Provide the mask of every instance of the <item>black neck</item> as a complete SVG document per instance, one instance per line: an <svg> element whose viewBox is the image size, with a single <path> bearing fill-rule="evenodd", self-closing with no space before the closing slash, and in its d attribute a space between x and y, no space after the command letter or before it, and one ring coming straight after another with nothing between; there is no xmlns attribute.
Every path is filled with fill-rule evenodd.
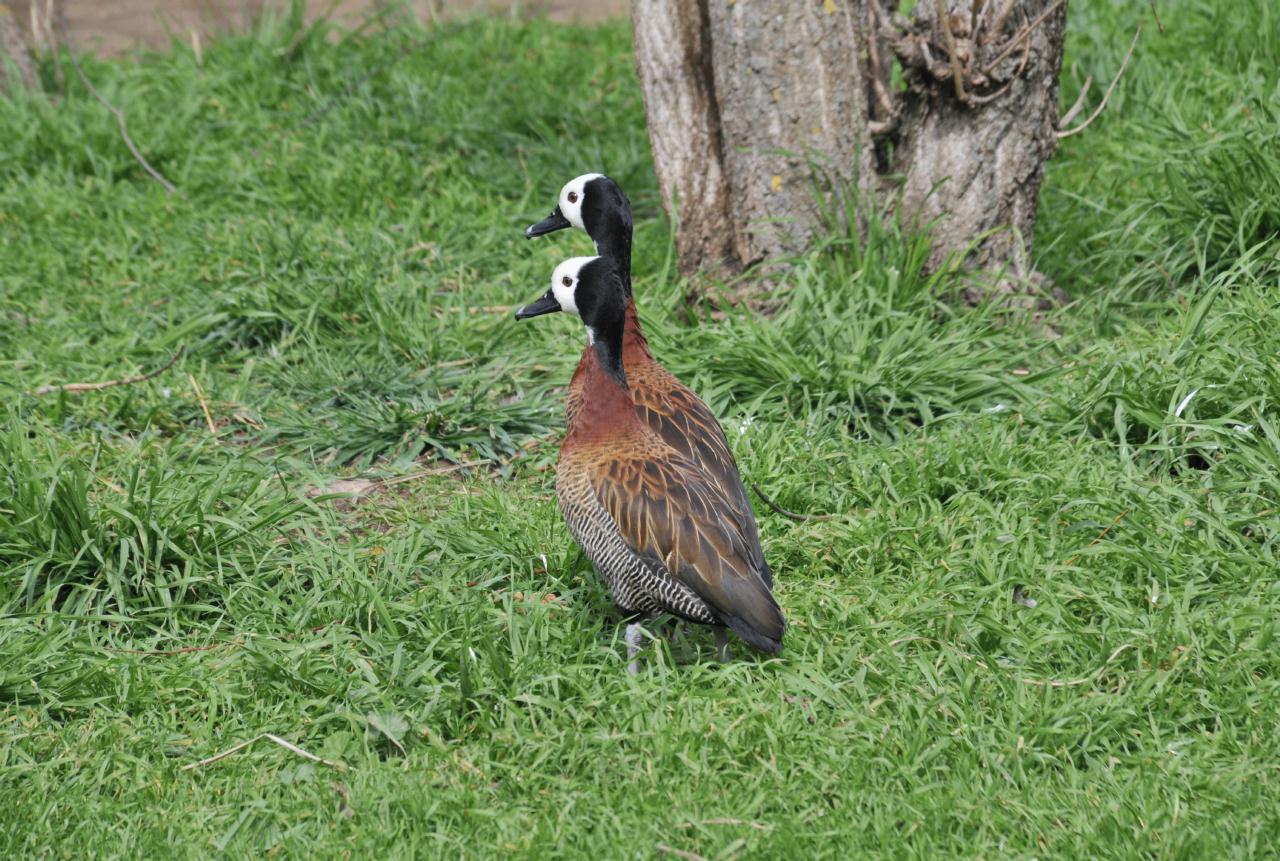
<svg viewBox="0 0 1280 861"><path fill-rule="evenodd" d="M594 341L592 346L602 369L624 389L629 388L622 360L622 318L619 314L617 319L594 329Z"/></svg>
<svg viewBox="0 0 1280 861"><path fill-rule="evenodd" d="M598 255L615 260L621 277L625 294L629 298L631 294L631 254L632 232L629 226L622 223L620 218L610 224L592 238L595 243Z"/></svg>

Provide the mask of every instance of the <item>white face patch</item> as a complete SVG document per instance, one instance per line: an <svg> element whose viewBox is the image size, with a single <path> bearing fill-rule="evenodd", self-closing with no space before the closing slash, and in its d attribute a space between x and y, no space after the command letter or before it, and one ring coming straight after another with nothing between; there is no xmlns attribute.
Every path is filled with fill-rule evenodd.
<svg viewBox="0 0 1280 861"><path fill-rule="evenodd" d="M564 261L556 267L552 277L552 292L559 303L562 311L577 314L578 310L576 303L576 291L579 281L580 270L587 264L600 258L596 257L576 257Z"/></svg>
<svg viewBox="0 0 1280 861"><path fill-rule="evenodd" d="M585 185L603 175L598 173L590 173L576 177L564 186L561 191L558 202L561 212L570 223L578 229L585 230L582 218L582 206L585 194Z"/></svg>

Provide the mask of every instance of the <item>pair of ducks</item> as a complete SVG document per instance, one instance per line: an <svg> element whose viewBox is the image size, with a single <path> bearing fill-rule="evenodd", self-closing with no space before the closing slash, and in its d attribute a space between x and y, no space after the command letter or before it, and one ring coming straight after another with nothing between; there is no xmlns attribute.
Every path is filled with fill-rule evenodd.
<svg viewBox="0 0 1280 861"><path fill-rule="evenodd" d="M572 227L589 233L599 256L567 259L556 268L547 294L516 312L517 321L561 310L579 315L587 328L587 346L570 383L567 407L568 432L560 449L556 483L558 502L571 532L604 581L617 608L631 620L666 613L686 621L714 626L720 659L728 658L726 627L754 648L769 653L780 653L786 620L771 593L772 573L765 561L752 508L721 426L704 402L653 358L639 323L631 293L632 216L629 201L614 180L600 174L585 174L566 183L550 216L526 230L527 239ZM630 673L637 673L642 630L634 621L625 629Z"/></svg>

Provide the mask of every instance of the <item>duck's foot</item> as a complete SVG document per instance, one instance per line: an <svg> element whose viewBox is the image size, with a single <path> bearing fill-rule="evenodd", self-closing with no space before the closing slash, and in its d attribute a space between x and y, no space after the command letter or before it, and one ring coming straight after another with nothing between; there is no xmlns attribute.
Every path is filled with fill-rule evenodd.
<svg viewBox="0 0 1280 861"><path fill-rule="evenodd" d="M637 656L641 649L644 635L641 625L637 623L629 623L626 628L624 638L627 649L628 664L627 671L631 676L639 673L639 660Z"/></svg>
<svg viewBox="0 0 1280 861"><path fill-rule="evenodd" d="M717 659L721 663L728 663L732 661L732 653L729 646L729 638L728 631L724 628L719 627L714 629Z"/></svg>

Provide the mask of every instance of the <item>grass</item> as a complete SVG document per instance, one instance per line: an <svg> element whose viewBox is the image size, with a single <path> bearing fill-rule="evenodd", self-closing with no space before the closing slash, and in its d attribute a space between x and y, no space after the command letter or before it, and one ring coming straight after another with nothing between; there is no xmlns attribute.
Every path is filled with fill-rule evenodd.
<svg viewBox="0 0 1280 861"><path fill-rule="evenodd" d="M1052 161L1043 195L1037 262L1074 300L1051 314L1056 340L995 308L956 305L959 276L920 272L927 241L879 220L869 243L835 235L794 265L779 314L678 322L684 286L673 279L624 24L589 29L494 20L421 29L403 22L340 41L285 18L205 48L83 65L98 87L126 112L134 139L183 194L170 197L132 161L109 114L73 79L60 103L38 93L0 103L0 384L0 851L10 857L657 857L659 843L711 859L792 857L1255 858L1280 843L1280 584L1280 289L1279 20L1268 1L1162 3L1106 113ZM582 339L568 318L515 325L506 309L539 295L556 261L589 248L584 236L521 239L565 179L592 168L618 177L637 207L636 291L656 352L721 414L745 473L791 509L839 515L798 525L761 510L762 534L791 626L783 658L715 664L705 634L657 650L632 678L604 595L561 524L551 488L562 393ZM1117 69L1139 13L1103 2L1072 4L1063 101ZM160 366L180 347L184 356L152 381L95 392L35 397L39 385L126 377ZM337 478L415 476L354 502L316 493ZM347 769L313 763L266 740L211 765L186 766L268 732ZM1010 601L1020 583L1037 606Z"/></svg>

